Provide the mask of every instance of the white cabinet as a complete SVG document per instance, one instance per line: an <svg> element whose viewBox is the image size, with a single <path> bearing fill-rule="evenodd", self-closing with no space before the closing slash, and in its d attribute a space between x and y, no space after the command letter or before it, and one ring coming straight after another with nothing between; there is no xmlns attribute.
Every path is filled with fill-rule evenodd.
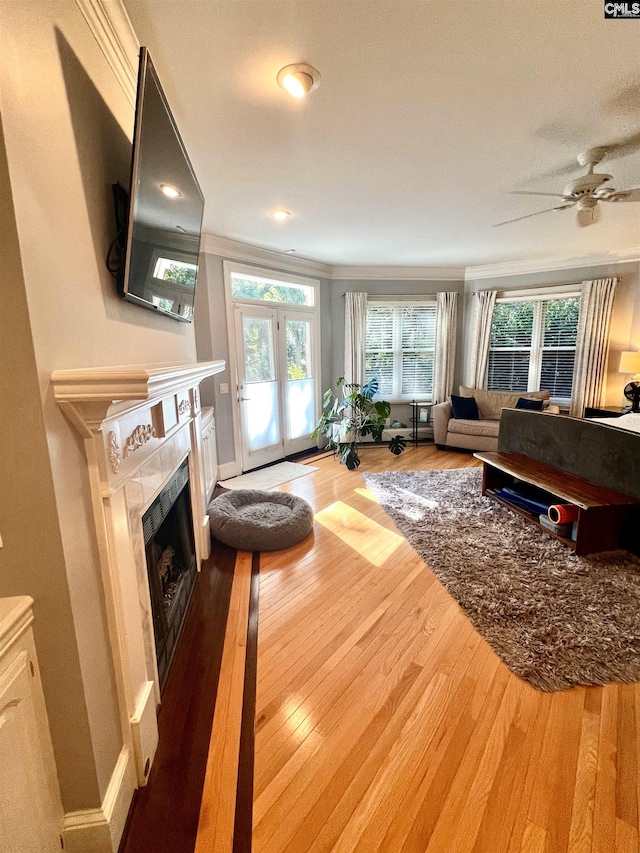
<svg viewBox="0 0 640 853"><path fill-rule="evenodd" d="M217 458L215 424L212 408L203 409L202 418L203 462L203 472L204 494L205 506L207 506L211 497L217 481Z"/></svg>
<svg viewBox="0 0 640 853"><path fill-rule="evenodd" d="M32 599L22 596L0 600L0 850L15 853L52 853L61 849L62 811L53 754L32 633Z"/></svg>

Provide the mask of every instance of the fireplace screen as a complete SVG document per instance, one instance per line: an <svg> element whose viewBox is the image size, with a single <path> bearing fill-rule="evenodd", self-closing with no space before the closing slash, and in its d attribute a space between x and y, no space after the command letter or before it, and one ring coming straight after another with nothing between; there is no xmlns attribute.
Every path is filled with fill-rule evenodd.
<svg viewBox="0 0 640 853"><path fill-rule="evenodd" d="M143 517L143 525L156 647L157 660L161 689L164 684L173 653L179 637L196 576L196 559L188 471L188 458L177 471L171 481L158 496Z"/></svg>

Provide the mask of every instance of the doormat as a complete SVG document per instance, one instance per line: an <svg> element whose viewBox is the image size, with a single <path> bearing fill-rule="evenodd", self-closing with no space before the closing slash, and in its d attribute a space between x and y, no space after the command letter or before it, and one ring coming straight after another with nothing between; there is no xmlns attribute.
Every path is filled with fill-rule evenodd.
<svg viewBox="0 0 640 853"><path fill-rule="evenodd" d="M232 490L243 489L253 489L266 490L306 475L319 469L313 466L289 462L283 462L244 474L218 483L221 487Z"/></svg>

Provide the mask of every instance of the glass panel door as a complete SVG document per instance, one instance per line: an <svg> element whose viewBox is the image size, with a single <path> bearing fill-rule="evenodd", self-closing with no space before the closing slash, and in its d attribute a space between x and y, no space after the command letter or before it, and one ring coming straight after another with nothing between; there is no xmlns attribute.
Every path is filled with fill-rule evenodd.
<svg viewBox="0 0 640 853"><path fill-rule="evenodd" d="M316 446L310 437L318 417L318 394L314 344L314 314L306 312L241 304L235 306L235 320L238 374L238 396L240 408L243 471L247 471Z"/></svg>
<svg viewBox="0 0 640 853"><path fill-rule="evenodd" d="M286 357L286 378L284 392L284 399L286 418L285 446L287 454L294 453L312 446L309 437L315 426L316 418L316 394L312 344L312 317L302 314L284 315L280 330L284 337L284 349Z"/></svg>
<svg viewBox="0 0 640 853"><path fill-rule="evenodd" d="M236 338L238 345L239 396L241 415L243 471L247 471L281 458L283 454L278 374L277 341L277 311L258 307L238 306L236 310Z"/></svg>

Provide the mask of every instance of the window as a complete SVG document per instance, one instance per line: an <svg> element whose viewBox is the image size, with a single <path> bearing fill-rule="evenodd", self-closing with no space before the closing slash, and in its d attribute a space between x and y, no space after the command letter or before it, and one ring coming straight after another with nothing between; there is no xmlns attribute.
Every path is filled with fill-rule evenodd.
<svg viewBox="0 0 640 853"><path fill-rule="evenodd" d="M493 313L487 376L487 388L491 390L516 391L529 391L549 388L553 402L568 403L571 397L580 299L578 295L551 299L533 299L525 301L514 301L502 300L497 302Z"/></svg>
<svg viewBox="0 0 640 853"><path fill-rule="evenodd" d="M156 296L157 295L152 295L152 301L155 306L164 311L170 311L173 309L174 301L170 299Z"/></svg>
<svg viewBox="0 0 640 853"><path fill-rule="evenodd" d="M304 306L314 306L314 287L292 282L285 282L248 274L231 272L231 293L234 298L282 303Z"/></svg>
<svg viewBox="0 0 640 853"><path fill-rule="evenodd" d="M367 308L366 351L365 371L367 381L375 375L379 377L379 395L388 400L430 399L432 395L435 350L436 312L435 302L394 303L369 301Z"/></svg>
<svg viewBox="0 0 640 853"><path fill-rule="evenodd" d="M194 264L159 256L156 261L153 273L153 277L159 279L195 288L198 267Z"/></svg>

